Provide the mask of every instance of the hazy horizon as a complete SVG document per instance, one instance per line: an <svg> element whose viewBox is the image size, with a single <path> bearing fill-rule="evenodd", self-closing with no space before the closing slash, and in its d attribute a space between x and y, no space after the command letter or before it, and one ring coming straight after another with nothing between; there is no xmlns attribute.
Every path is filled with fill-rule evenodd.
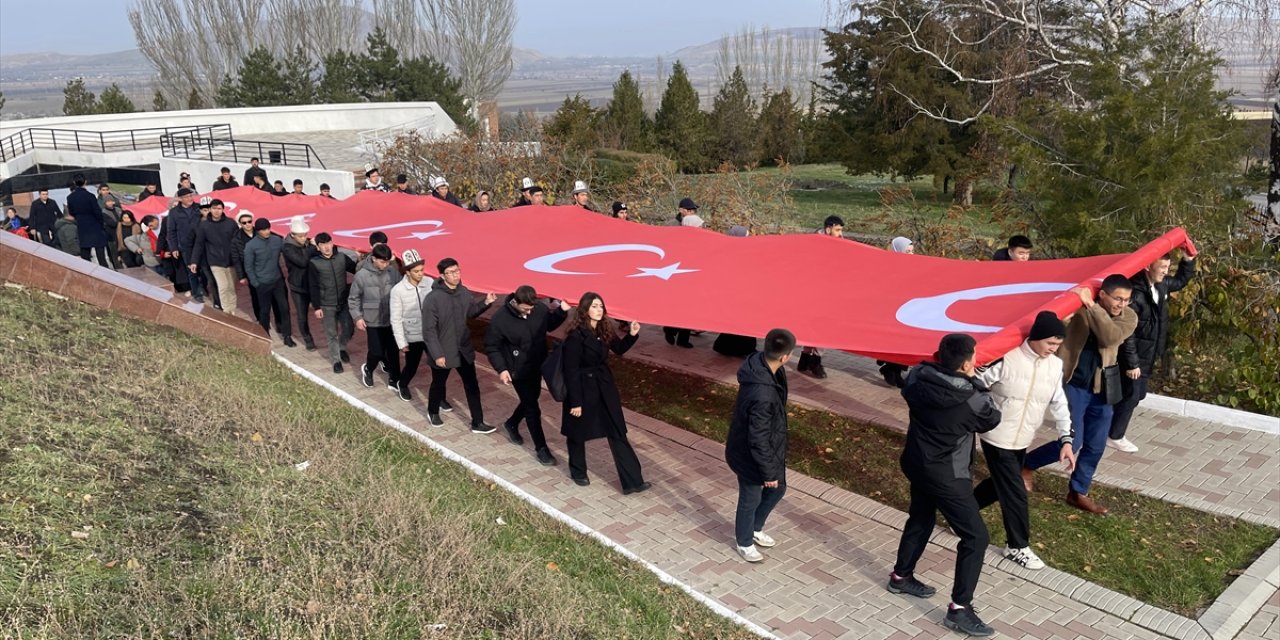
<svg viewBox="0 0 1280 640"><path fill-rule="evenodd" d="M513 45L554 56L649 56L667 53L683 47L708 42L748 25L782 28L822 26L826 0L706 0L699 2L672 0L652 0L642 3L602 3L590 0L516 0L518 16ZM78 55L102 54L137 48L127 14L131 0L58 0L45 3L0 2L0 56L48 52ZM84 19L50 21L50 16L79 16Z"/></svg>

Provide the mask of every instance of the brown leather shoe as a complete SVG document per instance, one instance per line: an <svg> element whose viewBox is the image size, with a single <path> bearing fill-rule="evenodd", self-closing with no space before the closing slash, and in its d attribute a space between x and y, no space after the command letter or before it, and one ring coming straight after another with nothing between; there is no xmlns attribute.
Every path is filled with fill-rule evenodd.
<svg viewBox="0 0 1280 640"><path fill-rule="evenodd" d="M1074 491L1069 490L1066 501L1070 505L1080 510L1099 515L1106 515L1109 510L1093 501L1087 494L1080 494Z"/></svg>
<svg viewBox="0 0 1280 640"><path fill-rule="evenodd" d="M1034 488L1034 470L1026 467L1022 467L1021 472L1022 478L1026 492L1029 494L1033 492Z"/></svg>

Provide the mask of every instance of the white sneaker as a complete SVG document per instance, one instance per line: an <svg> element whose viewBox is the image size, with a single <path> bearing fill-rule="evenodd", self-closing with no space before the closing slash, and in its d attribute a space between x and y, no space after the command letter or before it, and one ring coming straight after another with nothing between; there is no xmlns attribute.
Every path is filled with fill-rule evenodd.
<svg viewBox="0 0 1280 640"><path fill-rule="evenodd" d="M1034 570L1042 569L1047 565L1029 548L1007 548L1005 557L1027 569Z"/></svg>
<svg viewBox="0 0 1280 640"><path fill-rule="evenodd" d="M765 558L758 550L754 544L746 547L737 546L737 553L746 561L752 563L760 562Z"/></svg>
<svg viewBox="0 0 1280 640"><path fill-rule="evenodd" d="M1116 449L1122 452L1131 453L1135 453L1139 451L1139 448L1126 438L1119 439L1108 439L1108 446Z"/></svg>
<svg viewBox="0 0 1280 640"><path fill-rule="evenodd" d="M756 545L763 548L770 548L776 546L776 541L769 535L759 531L753 532L753 540Z"/></svg>

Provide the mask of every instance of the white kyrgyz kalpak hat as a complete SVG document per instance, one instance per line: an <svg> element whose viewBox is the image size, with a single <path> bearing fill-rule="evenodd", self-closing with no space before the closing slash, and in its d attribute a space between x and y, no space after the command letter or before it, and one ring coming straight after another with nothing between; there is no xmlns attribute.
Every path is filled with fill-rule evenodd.
<svg viewBox="0 0 1280 640"><path fill-rule="evenodd" d="M579 193L589 192L586 182L579 180L574 182L574 188L572 192L573 196Z"/></svg>
<svg viewBox="0 0 1280 640"><path fill-rule="evenodd" d="M521 191L528 190L536 186L534 181L528 177L524 177L521 182Z"/></svg>
<svg viewBox="0 0 1280 640"><path fill-rule="evenodd" d="M304 216L296 216L291 219L290 226L290 234L300 234L304 235L310 232L310 228Z"/></svg>
<svg viewBox="0 0 1280 640"><path fill-rule="evenodd" d="M430 180L430 188L433 190L437 189L442 186L449 186L447 179L443 176L433 176Z"/></svg>
<svg viewBox="0 0 1280 640"><path fill-rule="evenodd" d="M406 271L424 263L417 251L413 249L409 249L402 253L402 262Z"/></svg>

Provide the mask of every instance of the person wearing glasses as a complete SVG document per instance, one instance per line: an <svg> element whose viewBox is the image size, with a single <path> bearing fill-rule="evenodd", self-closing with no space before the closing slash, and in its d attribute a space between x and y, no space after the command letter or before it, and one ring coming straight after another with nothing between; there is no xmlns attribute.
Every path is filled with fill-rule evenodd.
<svg viewBox="0 0 1280 640"><path fill-rule="evenodd" d="M1121 398L1119 350L1137 327L1138 317L1129 305L1133 291L1131 280L1122 274L1112 274L1104 278L1095 302L1091 289L1084 287L1073 290L1081 299L1082 307L1068 322L1065 341L1057 353L1063 362L1063 376L1074 436L1073 447L1078 458L1070 479L1066 503L1083 511L1103 516L1109 510L1091 499L1088 494L1094 474L1105 451L1112 421L1113 407ZM1034 470L1060 460L1062 442L1052 441L1030 452L1024 461L1023 480L1029 493L1033 488L1032 479Z"/></svg>

